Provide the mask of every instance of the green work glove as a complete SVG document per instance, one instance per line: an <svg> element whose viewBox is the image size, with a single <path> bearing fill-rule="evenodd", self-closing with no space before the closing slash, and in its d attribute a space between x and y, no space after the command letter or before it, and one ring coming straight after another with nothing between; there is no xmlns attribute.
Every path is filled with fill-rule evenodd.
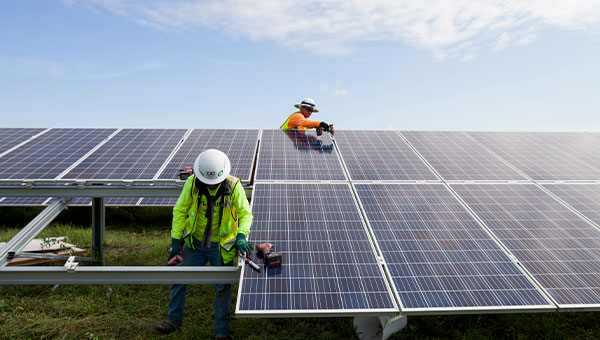
<svg viewBox="0 0 600 340"><path fill-rule="evenodd" d="M246 238L246 235L243 233L238 233L236 239L236 247L237 249L240 253L245 252L249 254L251 250L251 247Z"/></svg>
<svg viewBox="0 0 600 340"><path fill-rule="evenodd" d="M171 249L169 255L169 259L173 258L172 257L180 254L180 240L178 239L172 238Z"/></svg>

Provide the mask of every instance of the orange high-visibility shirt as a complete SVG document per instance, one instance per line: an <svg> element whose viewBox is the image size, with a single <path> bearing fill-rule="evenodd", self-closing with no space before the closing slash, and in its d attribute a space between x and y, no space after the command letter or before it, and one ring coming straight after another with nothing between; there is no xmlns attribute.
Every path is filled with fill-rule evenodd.
<svg viewBox="0 0 600 340"><path fill-rule="evenodd" d="M313 121L306 118L304 116L299 110L291 115L287 119L279 129L308 129L315 128L319 126L321 122L319 121Z"/></svg>

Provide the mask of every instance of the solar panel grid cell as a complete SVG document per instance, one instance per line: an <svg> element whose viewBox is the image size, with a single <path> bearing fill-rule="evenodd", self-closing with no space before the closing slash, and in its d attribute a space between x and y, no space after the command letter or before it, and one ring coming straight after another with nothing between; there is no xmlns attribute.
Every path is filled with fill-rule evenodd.
<svg viewBox="0 0 600 340"><path fill-rule="evenodd" d="M336 131L336 143L352 180L438 180L435 175L419 157L395 131L347 131Z"/></svg>
<svg viewBox="0 0 600 340"><path fill-rule="evenodd" d="M256 180L299 180L303 181L316 180L346 180L345 175L329 134L325 133L321 136L316 136L315 130L263 130L260 145L259 155L256 173Z"/></svg>
<svg viewBox="0 0 600 340"><path fill-rule="evenodd" d="M464 132L430 132L410 131L401 133L445 180L522 180L526 179L479 145Z"/></svg>
<svg viewBox="0 0 600 340"><path fill-rule="evenodd" d="M542 186L549 190L576 210L591 220L598 225L600 225L600 185L596 184L549 184Z"/></svg>
<svg viewBox="0 0 600 340"><path fill-rule="evenodd" d="M45 130L40 128L0 128L0 154L1 154L26 140L31 137Z"/></svg>
<svg viewBox="0 0 600 340"><path fill-rule="evenodd" d="M520 170L530 177L535 180L600 180L600 172L573 156L563 152L558 148L537 136L533 133L507 132L468 132L474 138Z"/></svg>
<svg viewBox="0 0 600 340"><path fill-rule="evenodd" d="M561 306L600 305L600 230L586 222L535 185L524 184L520 185L495 185L457 184L451 186L484 222L490 229Z"/></svg>
<svg viewBox="0 0 600 340"><path fill-rule="evenodd" d="M237 308L237 313L296 313L309 315L314 312L329 313L354 311L358 313L379 310L390 312L396 309L377 260L349 186L345 184L271 184L255 183L252 203L254 219L250 241L255 243L270 242L283 254L283 263L281 267L265 268L260 273L244 267Z"/></svg>
<svg viewBox="0 0 600 340"><path fill-rule="evenodd" d="M54 179L112 133L116 129L53 129L0 158L0 178L5 179Z"/></svg>
<svg viewBox="0 0 600 340"><path fill-rule="evenodd" d="M185 130L179 129L123 129L106 143L63 177L67 179L152 179L158 170L183 137Z"/></svg>
<svg viewBox="0 0 600 340"><path fill-rule="evenodd" d="M523 309L552 308L550 304L450 192L442 184L355 184L355 188L388 267L405 312L433 309L442 310L485 308L489 310L510 308Z"/></svg>
<svg viewBox="0 0 600 340"><path fill-rule="evenodd" d="M192 166L196 158L202 151L212 148L220 150L227 154L231 164L231 174L239 178L243 181L250 181L258 135L259 130L239 130L217 129L211 130L195 129L186 139L159 177L162 179L179 179L179 169L185 167Z"/></svg>

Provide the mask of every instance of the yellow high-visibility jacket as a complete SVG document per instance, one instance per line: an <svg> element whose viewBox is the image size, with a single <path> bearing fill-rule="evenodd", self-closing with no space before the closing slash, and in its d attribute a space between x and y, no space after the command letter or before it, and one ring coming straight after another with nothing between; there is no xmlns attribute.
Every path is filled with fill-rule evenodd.
<svg viewBox="0 0 600 340"><path fill-rule="evenodd" d="M213 219L212 242L219 242L223 263L227 263L234 259L236 253L235 244L237 233L244 233L248 238L253 218L245 192L239 179L230 175L214 190L208 189L209 194L214 196L223 185L227 186L224 193L215 204ZM173 210L173 218L171 234L172 238L179 239L183 236L188 247L194 249L192 239L202 240L207 222L206 214L207 204L207 197L201 194L195 184L196 175L191 175L186 181L179 198ZM221 225L219 226L219 209L223 209Z"/></svg>

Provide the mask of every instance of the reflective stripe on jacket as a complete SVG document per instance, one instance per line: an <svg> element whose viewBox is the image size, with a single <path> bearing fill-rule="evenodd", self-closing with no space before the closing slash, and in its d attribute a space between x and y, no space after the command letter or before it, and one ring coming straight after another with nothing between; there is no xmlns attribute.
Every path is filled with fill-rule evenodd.
<svg viewBox="0 0 600 340"><path fill-rule="evenodd" d="M299 110L289 116L287 120L283 123L280 129L309 129L313 128L318 127L321 122L319 121L313 121L306 118L304 116Z"/></svg>
<svg viewBox="0 0 600 340"><path fill-rule="evenodd" d="M231 188L230 193L219 198L215 205L213 220L213 240L219 242L223 262L227 263L234 259L236 253L234 245L238 233L243 233L248 237L250 233L250 229L253 218L245 192L239 179L231 175L215 189L208 189L210 195L216 195L221 185L227 185ZM173 210L173 217L171 237L179 239L183 236L188 247L194 249L192 239L202 240L207 221L206 215L207 201L206 197L197 190L194 183L196 177L192 175L186 181L179 198ZM219 227L219 212L222 208L222 221Z"/></svg>

